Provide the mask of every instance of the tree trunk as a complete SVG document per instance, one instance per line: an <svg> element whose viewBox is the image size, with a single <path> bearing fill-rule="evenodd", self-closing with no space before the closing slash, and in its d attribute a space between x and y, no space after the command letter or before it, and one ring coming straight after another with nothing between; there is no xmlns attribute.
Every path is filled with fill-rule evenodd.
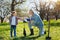
<svg viewBox="0 0 60 40"><path fill-rule="evenodd" d="M14 6L15 5L11 4L11 11L14 11Z"/></svg>
<svg viewBox="0 0 60 40"><path fill-rule="evenodd" d="M39 14L42 20L44 20L44 12L42 11L40 11L40 14Z"/></svg>
<svg viewBox="0 0 60 40"><path fill-rule="evenodd" d="M3 23L4 18L1 17L1 23Z"/></svg>
<svg viewBox="0 0 60 40"><path fill-rule="evenodd" d="M47 19L45 20L49 21L48 14L47 15Z"/></svg>
<svg viewBox="0 0 60 40"><path fill-rule="evenodd" d="M40 16L43 21L44 17L42 13L41 12Z"/></svg>
<svg viewBox="0 0 60 40"><path fill-rule="evenodd" d="M15 5L14 4L15 0L12 0L11 9L11 11L15 11L14 10Z"/></svg>
<svg viewBox="0 0 60 40"><path fill-rule="evenodd" d="M56 13L55 18L56 16L56 21L58 19L58 15Z"/></svg>
<svg viewBox="0 0 60 40"><path fill-rule="evenodd" d="M58 9L56 14L55 15L57 21L58 19L58 13L59 15Z"/></svg>

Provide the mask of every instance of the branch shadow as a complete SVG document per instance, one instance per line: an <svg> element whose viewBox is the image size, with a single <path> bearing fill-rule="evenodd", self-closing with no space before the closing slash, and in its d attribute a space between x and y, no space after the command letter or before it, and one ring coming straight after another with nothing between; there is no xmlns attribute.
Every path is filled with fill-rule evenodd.
<svg viewBox="0 0 60 40"><path fill-rule="evenodd" d="M9 23L0 23L0 26L5 26L9 25Z"/></svg>
<svg viewBox="0 0 60 40"><path fill-rule="evenodd" d="M20 37L12 39L14 40L34 40L38 38L40 36L30 37L26 36L28 37Z"/></svg>
<svg viewBox="0 0 60 40"><path fill-rule="evenodd" d="M59 27L60 26L60 22L56 23L50 23L50 26L55 27ZM49 24L44 24L46 26Z"/></svg>
<svg viewBox="0 0 60 40"><path fill-rule="evenodd" d="M11 30L8 28L5 29L1 29L0 32L5 31Z"/></svg>
<svg viewBox="0 0 60 40"><path fill-rule="evenodd" d="M4 40L4 38L0 36L0 40Z"/></svg>
<svg viewBox="0 0 60 40"><path fill-rule="evenodd" d="M57 23L52 23L49 25L54 26L56 27L57 25L59 28L60 24L59 22Z"/></svg>

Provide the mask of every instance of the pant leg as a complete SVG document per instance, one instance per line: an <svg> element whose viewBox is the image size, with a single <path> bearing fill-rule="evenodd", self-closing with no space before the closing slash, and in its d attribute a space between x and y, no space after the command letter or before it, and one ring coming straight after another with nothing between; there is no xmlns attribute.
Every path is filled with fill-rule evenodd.
<svg viewBox="0 0 60 40"><path fill-rule="evenodd" d="M28 25L31 30L32 28L32 26L36 26L35 23L28 22Z"/></svg>
<svg viewBox="0 0 60 40"><path fill-rule="evenodd" d="M44 30L42 26L40 26L39 29L39 35L43 35L44 34Z"/></svg>
<svg viewBox="0 0 60 40"><path fill-rule="evenodd" d="M40 23L35 24L38 26L39 30L39 35L45 34L44 33L44 25L41 19L39 22Z"/></svg>
<svg viewBox="0 0 60 40"><path fill-rule="evenodd" d="M16 25L14 25L14 38L16 35Z"/></svg>
<svg viewBox="0 0 60 40"><path fill-rule="evenodd" d="M11 27L10 31L11 29L10 34L12 38L13 29L13 26L11 24Z"/></svg>
<svg viewBox="0 0 60 40"><path fill-rule="evenodd" d="M28 23L31 34L29 35L34 35L34 32L32 26L34 25L32 24L30 22Z"/></svg>
<svg viewBox="0 0 60 40"><path fill-rule="evenodd" d="M32 25L31 22L28 22L29 29L32 29Z"/></svg>

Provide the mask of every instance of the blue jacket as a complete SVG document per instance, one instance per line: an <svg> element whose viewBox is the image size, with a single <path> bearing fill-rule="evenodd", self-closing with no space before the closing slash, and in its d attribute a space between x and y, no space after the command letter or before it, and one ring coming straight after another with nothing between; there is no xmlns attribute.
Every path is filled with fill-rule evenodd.
<svg viewBox="0 0 60 40"><path fill-rule="evenodd" d="M38 14L34 13L34 14L31 18L31 20L33 20L35 25L38 26L43 26L44 25L41 18Z"/></svg>

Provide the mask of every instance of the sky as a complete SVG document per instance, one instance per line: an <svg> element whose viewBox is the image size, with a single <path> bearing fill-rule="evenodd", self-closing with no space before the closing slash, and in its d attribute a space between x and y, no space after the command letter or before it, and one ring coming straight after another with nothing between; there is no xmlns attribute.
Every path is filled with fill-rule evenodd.
<svg viewBox="0 0 60 40"><path fill-rule="evenodd" d="M27 0L27 1L19 6L19 8L24 9L24 8L28 8L28 10L32 9L33 11L37 11L35 9L36 7L34 3L34 1L37 5L39 10L40 8L40 4L39 6L40 2L44 2L42 3L47 2L49 2L49 0ZM50 8L53 8L53 5L50 5ZM51 0L55 2L57 1Z"/></svg>
<svg viewBox="0 0 60 40"><path fill-rule="evenodd" d="M40 2L44 2L42 3L47 2L51 2L49 1L57 2L57 0L49 0L51 1L47 0L27 0L25 4L25 6L29 8L30 9L35 8L36 7L34 3L31 2L35 2L37 5L39 9L40 4L39 6ZM52 5L51 8L53 7Z"/></svg>
<svg viewBox="0 0 60 40"><path fill-rule="evenodd" d="M26 8L30 9L34 9L35 11L36 7L35 4L33 3L34 1L37 5L39 10L40 8L38 7L40 7L39 3L40 4L39 2L44 2L42 3L46 2L44 1L49 2L49 0L26 0L26 2L22 4L21 4L18 6L16 6L22 9ZM10 2L11 4L12 0L11 0L4 0ZM51 0L55 2L58 0ZM51 5L51 7L52 7L52 6Z"/></svg>
<svg viewBox="0 0 60 40"><path fill-rule="evenodd" d="M27 0L26 3L26 5L24 5L29 7L29 9L34 8L36 7L34 3L33 3L34 1L37 5L38 7L39 5L39 1L37 0Z"/></svg>
<svg viewBox="0 0 60 40"><path fill-rule="evenodd" d="M40 2L44 2L42 3L47 2L49 2L49 0L26 0L26 2L23 2L25 3L18 5L20 6L16 6L22 9L28 8L26 9L30 10L28 9L33 9L35 12L36 5L35 7L34 1L37 5L39 10L40 8L40 4L39 6ZM10 3L11 5L12 0L4 0L5 3L6 1ZM50 8L53 8L53 5L50 5ZM57 0L53 0L51 1L57 2Z"/></svg>

